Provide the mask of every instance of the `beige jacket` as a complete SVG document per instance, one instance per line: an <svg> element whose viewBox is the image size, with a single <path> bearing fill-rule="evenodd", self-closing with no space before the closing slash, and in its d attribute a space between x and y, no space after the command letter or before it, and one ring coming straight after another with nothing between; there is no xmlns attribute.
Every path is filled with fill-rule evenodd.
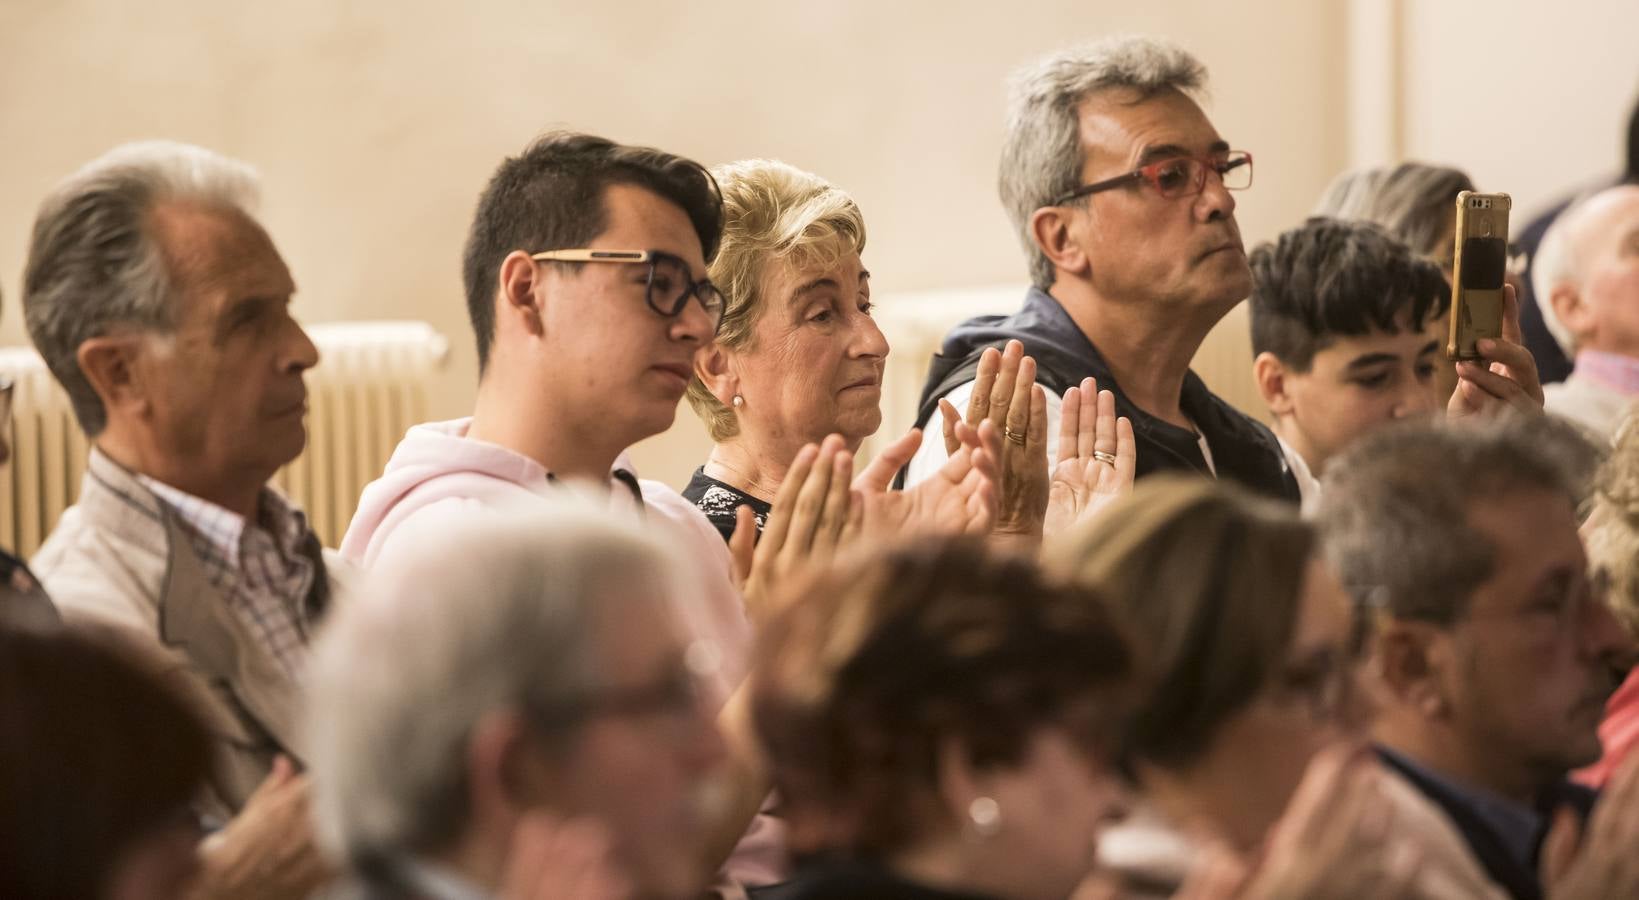
<svg viewBox="0 0 1639 900"><path fill-rule="evenodd" d="M208 577L178 519L135 476L99 452L93 450L77 504L68 510L30 564L67 622L99 626L157 665L165 677L194 702L218 743L217 768L200 812L223 818L231 816L266 775L276 754L284 753L299 763L304 751L298 733L298 687L271 654L259 644ZM306 549L321 573L303 604L301 620L311 626L335 598L345 594L350 570L339 558L321 548L315 537Z"/></svg>

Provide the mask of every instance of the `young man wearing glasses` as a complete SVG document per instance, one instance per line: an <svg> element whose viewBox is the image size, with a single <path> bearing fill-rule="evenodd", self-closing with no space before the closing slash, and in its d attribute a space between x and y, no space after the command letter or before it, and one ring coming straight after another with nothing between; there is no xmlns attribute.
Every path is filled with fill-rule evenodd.
<svg viewBox="0 0 1639 900"><path fill-rule="evenodd" d="M1230 192L1251 185L1252 158L1224 142L1191 96L1204 88L1203 65L1178 47L1155 39L1126 37L1051 56L1021 71L1014 84L1000 170L1000 193L1031 260L1032 286L1018 314L971 319L950 333L933 361L921 399L918 425L930 422L942 397L964 412L983 351L1017 338L1037 364L1037 380L1048 390L1048 458L1056 454L1059 396L1088 376L1115 394L1117 413L1131 419L1137 446L1137 475L1179 469L1230 478L1265 494L1296 501L1299 490L1270 431L1217 397L1189 369L1190 360L1211 328L1250 291L1250 275ZM916 483L941 462L946 448L938 428L931 428L907 474Z"/></svg>
<svg viewBox="0 0 1639 900"><path fill-rule="evenodd" d="M694 583L680 586L675 612L688 634L721 658L707 696L715 709L742 678L751 633L721 537L697 509L668 486L638 479L623 452L632 444L668 429L690 380L695 351L715 336L723 301L705 275L719 243L722 218L721 198L709 172L691 160L586 134L551 132L500 165L481 196L464 253L464 282L479 355L480 381L472 417L412 427L377 480L367 486L340 549L344 556L372 568L408 521L441 521L445 513L462 508L498 509L550 495L566 481L589 484L679 548L693 564ZM777 878L777 856L755 853L755 846L737 856L730 874L749 884Z"/></svg>

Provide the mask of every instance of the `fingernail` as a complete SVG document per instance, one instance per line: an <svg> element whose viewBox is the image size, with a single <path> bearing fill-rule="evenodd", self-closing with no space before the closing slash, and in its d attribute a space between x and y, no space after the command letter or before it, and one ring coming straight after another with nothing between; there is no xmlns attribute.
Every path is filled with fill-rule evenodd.
<svg viewBox="0 0 1639 900"><path fill-rule="evenodd" d="M1490 352L1495 348L1496 343L1493 339L1483 338L1476 342L1477 349L1483 352Z"/></svg>

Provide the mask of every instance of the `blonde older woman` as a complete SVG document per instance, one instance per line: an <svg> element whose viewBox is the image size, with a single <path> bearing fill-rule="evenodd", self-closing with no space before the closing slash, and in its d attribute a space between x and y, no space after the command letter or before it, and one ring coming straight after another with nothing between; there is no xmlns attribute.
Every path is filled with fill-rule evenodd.
<svg viewBox="0 0 1639 900"><path fill-rule="evenodd" d="M872 316L870 274L862 262L867 230L859 207L849 195L816 176L778 161L749 160L714 168L724 201L724 231L709 277L726 298L722 324L714 344L698 353L688 397L716 444L683 493L700 508L727 539L734 535L742 508L749 508L760 532L804 447L837 435L848 457L881 426L881 380L889 344ZM1071 437L1050 482L1045 451L1046 415L1028 415L1046 399L1024 397L1011 417L1003 410L988 423L977 421L947 428L953 448L966 446L934 477L907 492L887 491L888 481L921 444L916 430L886 447L853 485L867 501L862 529L909 527L945 531L988 529L994 516L977 514L976 496L991 489L972 474L987 455L1009 469L999 499L1005 513L1014 490L1014 470L1032 470L1033 483L1022 488L1045 498L1034 510L1035 532L1040 533L1044 506L1050 517L1073 519L1131 483L1131 448L1093 450L1095 432L1113 444L1116 431L1113 403L1100 409L1094 392L1082 403L1078 387L1065 405L1073 412L1061 422L1061 433ZM1002 450L1003 421L1014 444ZM1013 460L1031 452L1034 468Z"/></svg>
<svg viewBox="0 0 1639 900"><path fill-rule="evenodd" d="M851 197L815 176L774 160L750 160L714 169L724 197L724 238L709 275L726 297L725 311L715 345L701 352L687 397L717 444L684 492L727 537L734 531L738 506L751 506L761 529L792 460L803 446L840 433L849 452L879 428L882 374L890 345L871 316L870 275L861 261L867 233L861 212Z"/></svg>

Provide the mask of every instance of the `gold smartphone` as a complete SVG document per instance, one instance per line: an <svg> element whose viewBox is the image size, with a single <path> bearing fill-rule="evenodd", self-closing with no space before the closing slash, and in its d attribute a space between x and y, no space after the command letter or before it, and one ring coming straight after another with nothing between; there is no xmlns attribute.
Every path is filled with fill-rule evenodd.
<svg viewBox="0 0 1639 900"><path fill-rule="evenodd" d="M1475 343L1482 338L1500 339L1502 332L1509 218L1511 199L1508 194L1462 191L1456 198L1455 248L1452 278L1452 298L1447 356L1453 360L1472 360L1481 358Z"/></svg>

